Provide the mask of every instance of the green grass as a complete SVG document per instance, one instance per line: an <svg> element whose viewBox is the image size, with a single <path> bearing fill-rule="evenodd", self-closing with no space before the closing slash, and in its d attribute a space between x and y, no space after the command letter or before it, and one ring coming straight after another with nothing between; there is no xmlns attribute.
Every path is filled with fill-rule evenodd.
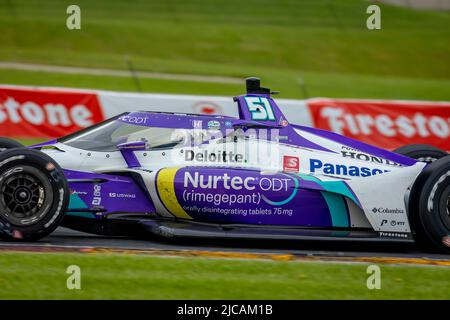
<svg viewBox="0 0 450 320"><path fill-rule="evenodd" d="M432 100L450 101L450 80L422 79L344 74L330 74L311 72L296 73L289 71L260 71L254 73L262 77L264 84L269 85L274 89L280 89L282 93L276 97L283 98L294 98L301 99L308 97L365 98L395 99ZM61 86L79 88L92 88L121 91L136 91L132 78L104 76L79 75L9 70L0 70L0 83L32 85ZM197 94L220 95L229 97L242 94L244 87L244 80L241 85L237 84L227 84L149 79L140 79L142 91L151 92L181 94ZM305 96L298 83L300 76L306 84L307 96Z"/></svg>
<svg viewBox="0 0 450 320"><path fill-rule="evenodd" d="M74 2L67 0L0 0L0 61L5 61L119 69L127 69L126 59L131 59L136 69L172 73L245 77L251 75L260 76L265 84L282 91L281 98L305 98L297 80L301 77L306 84L308 96L403 99L450 100L450 12L417 11L382 5L382 31L370 31L365 28L367 0L246 0L178 0L156 1L132 0L78 0L82 13L82 31L70 31L65 27L66 7ZM450 299L450 268L382 265L382 290L367 290L366 285L366 265L348 264L228 260L212 260L200 258L170 258L147 256L58 254L0 253L0 298L21 299L118 299L316 299ZM118 77L75 75L9 70L0 70L0 83L58 86L134 91L132 79ZM200 82L141 79L143 91L151 92L223 95L229 96L243 93L243 85ZM82 291L67 291L65 269L73 263L82 268ZM37 143L34 139L20 140L26 144Z"/></svg>
<svg viewBox="0 0 450 320"><path fill-rule="evenodd" d="M17 49L24 49L18 54L46 63L49 57L37 54L45 51L54 53L51 60L57 59L64 64L84 64L124 67L123 55L132 55L149 63L148 68L164 71L177 71L184 68L190 73L195 72L202 62L223 64L220 73L234 65L246 65L315 71L394 75L423 77L427 76L448 78L450 69L450 45L444 40L449 38L450 14L440 12L420 12L389 6L382 6L383 20L383 30L379 32L370 31L365 27L367 2L360 0L309 0L305 1L281 0L275 3L270 0L217 0L169 1L81 0L76 2L82 9L82 31L70 31L65 28L65 9L72 1L32 0L2 0L1 31L3 58L16 58ZM154 65L157 60L162 63ZM227 72L238 72L234 69Z"/></svg>
<svg viewBox="0 0 450 320"><path fill-rule="evenodd" d="M296 82L300 76L305 80L309 96L450 100L450 14L446 12L420 11L382 5L382 31L369 31L365 26L367 1L359 0L281 0L275 2L271 0L206 0L134 1L78 0L82 13L82 30L70 31L65 27L65 9L72 1L38 0L0 0L0 60L66 65L126 69L125 57L131 58L136 69L174 73L238 76L258 75L274 88L282 90L282 97L304 98ZM134 87L131 80L122 78L50 74L0 70L0 82L7 83L84 87L131 91ZM155 92L228 95L242 93L242 87L235 85L144 79L142 85L145 91Z"/></svg>
<svg viewBox="0 0 450 320"><path fill-rule="evenodd" d="M139 255L79 254L5 253L0 253L0 299L450 299L450 268L438 267L397 266L381 265L382 286L381 290L368 290L366 286L367 273L365 264L348 264L293 262L281 262L250 260L224 260L200 258L174 258ZM66 270L69 265L78 265L81 269L81 290L67 290L66 285Z"/></svg>
<svg viewBox="0 0 450 320"><path fill-rule="evenodd" d="M18 141L23 144L23 145L28 146L39 143L45 141L49 140L50 139L34 138L21 138L19 139L15 139Z"/></svg>

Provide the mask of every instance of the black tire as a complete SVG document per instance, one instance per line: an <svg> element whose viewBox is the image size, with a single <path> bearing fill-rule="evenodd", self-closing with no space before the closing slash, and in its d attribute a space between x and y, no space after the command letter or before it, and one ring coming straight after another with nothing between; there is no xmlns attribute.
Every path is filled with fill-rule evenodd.
<svg viewBox="0 0 450 320"><path fill-rule="evenodd" d="M0 138L0 152L6 150L6 149L19 148L24 146L20 143L14 140L7 138Z"/></svg>
<svg viewBox="0 0 450 320"><path fill-rule="evenodd" d="M448 153L436 147L430 145L422 144L412 144L397 148L392 152L399 154L415 159L422 162L431 163L435 161L448 155Z"/></svg>
<svg viewBox="0 0 450 320"><path fill-rule="evenodd" d="M15 241L33 241L44 237L51 233L61 222L67 209L69 198L68 186L62 170L54 160L40 151L23 148L14 148L0 153L0 239Z"/></svg>
<svg viewBox="0 0 450 320"><path fill-rule="evenodd" d="M449 156L437 160L427 166L414 183L410 196L409 209L409 215L413 232L416 242L427 249L435 251L437 250L450 254L450 160Z"/></svg>

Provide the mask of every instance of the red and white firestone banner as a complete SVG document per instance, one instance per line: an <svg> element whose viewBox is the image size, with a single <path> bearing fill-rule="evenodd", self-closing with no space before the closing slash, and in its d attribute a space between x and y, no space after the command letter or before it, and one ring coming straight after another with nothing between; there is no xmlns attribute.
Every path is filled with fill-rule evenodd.
<svg viewBox="0 0 450 320"><path fill-rule="evenodd" d="M393 149L403 145L413 143L430 144L445 150L450 150L450 102L397 101L363 100L323 99L309 99L307 104L312 116L314 127L332 131L361 141L388 149Z"/></svg>
<svg viewBox="0 0 450 320"><path fill-rule="evenodd" d="M0 136L16 138L53 138L63 136L124 112L140 110L188 113L218 114L237 117L239 112L232 99L225 97L155 94L147 94L76 89L0 85ZM446 150L450 150L450 102L403 101L338 99L316 98L318 99L300 100L276 99L287 119L292 123L328 130L390 150L406 144L417 143L431 144Z"/></svg>
<svg viewBox="0 0 450 320"><path fill-rule="evenodd" d="M0 87L0 136L11 137L28 137L47 138L58 137L81 129L96 123L104 119L103 112L98 100L96 93L70 90L44 89Z"/></svg>

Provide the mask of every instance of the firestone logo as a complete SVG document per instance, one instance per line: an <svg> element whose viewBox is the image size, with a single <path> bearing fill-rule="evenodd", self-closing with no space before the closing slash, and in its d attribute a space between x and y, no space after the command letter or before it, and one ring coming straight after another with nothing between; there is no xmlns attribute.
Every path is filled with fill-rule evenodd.
<svg viewBox="0 0 450 320"><path fill-rule="evenodd" d="M408 234L404 233L392 232L381 232L379 233L380 237L397 238L408 238Z"/></svg>
<svg viewBox="0 0 450 320"><path fill-rule="evenodd" d="M444 139L450 137L450 118L445 118L437 115L427 116L420 112L416 112L412 116L380 114L376 115L365 113L351 113L345 112L343 108L328 106L330 107L323 107L320 112L321 117L328 120L328 124L331 130L337 133L342 134L348 132L353 135L363 135L367 136L375 134L380 134L387 137L394 137L400 135L409 138L416 137L420 137L424 138L434 136Z"/></svg>
<svg viewBox="0 0 450 320"><path fill-rule="evenodd" d="M73 125L83 128L91 125L95 122L92 120L93 115L91 112L85 105L79 104L73 106L69 108L62 104L48 103L41 105L31 101L20 103L11 97L9 97L2 103L0 103L0 124L9 121L12 123L16 123L27 122L35 126L43 125L47 123L53 126L69 127Z"/></svg>

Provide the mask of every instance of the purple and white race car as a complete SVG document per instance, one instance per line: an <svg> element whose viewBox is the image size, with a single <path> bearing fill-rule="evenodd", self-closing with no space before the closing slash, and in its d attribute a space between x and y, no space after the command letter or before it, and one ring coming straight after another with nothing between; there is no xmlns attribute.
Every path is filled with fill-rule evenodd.
<svg viewBox="0 0 450 320"><path fill-rule="evenodd" d="M267 239L329 239L365 241L415 241L427 247L450 253L450 156L444 151L425 145L410 145L391 152L322 130L290 124L272 98L270 89L260 87L259 79L250 77L247 81L247 94L233 98L239 110L239 118L142 111L126 113L65 137L27 148L9 139L0 139L0 168L0 237L4 240L36 240L48 235L59 225L86 232L105 235L136 236L149 233L163 238L196 237Z"/></svg>

